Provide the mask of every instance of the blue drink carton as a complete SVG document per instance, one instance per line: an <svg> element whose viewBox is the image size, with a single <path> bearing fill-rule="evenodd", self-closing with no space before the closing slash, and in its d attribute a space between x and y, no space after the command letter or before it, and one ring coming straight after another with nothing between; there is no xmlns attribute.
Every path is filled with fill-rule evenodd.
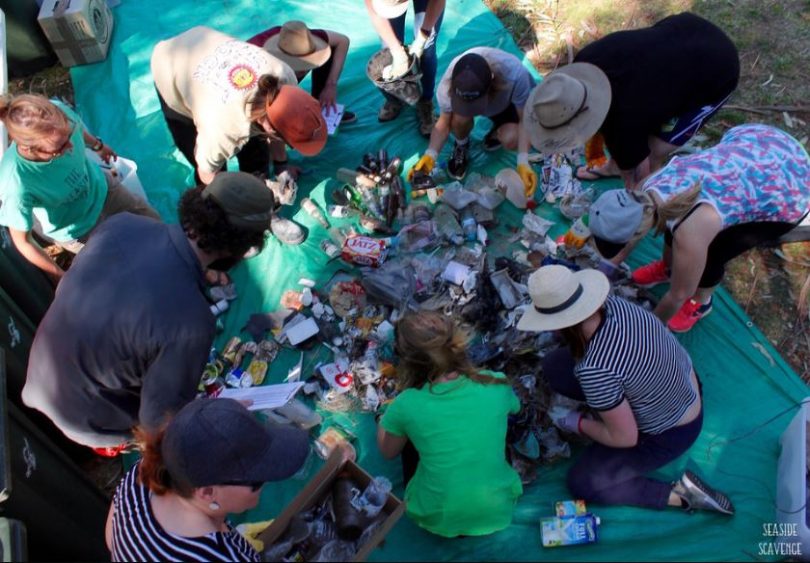
<svg viewBox="0 0 810 563"><path fill-rule="evenodd" d="M596 543L598 539L598 532L599 518L592 514L588 513L583 515L545 518L541 520L542 532L542 541L543 547L552 547Z"/></svg>

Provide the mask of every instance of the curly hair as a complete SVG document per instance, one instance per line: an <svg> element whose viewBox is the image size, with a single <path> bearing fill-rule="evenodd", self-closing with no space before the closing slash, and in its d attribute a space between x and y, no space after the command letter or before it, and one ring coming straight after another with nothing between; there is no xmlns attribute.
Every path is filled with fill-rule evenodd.
<svg viewBox="0 0 810 563"><path fill-rule="evenodd" d="M199 186L188 190L182 195L178 205L178 212L180 224L188 237L196 242L197 246L202 250L209 253L217 253L222 252L230 256L238 258L242 256L253 247L263 249L265 242L265 232L242 228L231 225L227 218L226 214L212 198L203 199L201 195L204 187Z"/></svg>

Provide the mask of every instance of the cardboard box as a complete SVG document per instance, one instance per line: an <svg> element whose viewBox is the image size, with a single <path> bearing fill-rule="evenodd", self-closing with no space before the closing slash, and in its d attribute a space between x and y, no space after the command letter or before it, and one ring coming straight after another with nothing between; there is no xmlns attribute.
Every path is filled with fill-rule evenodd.
<svg viewBox="0 0 810 563"><path fill-rule="evenodd" d="M41 6L38 18L39 23L64 67L68 67L100 61L106 59L114 24L114 18L105 0L44 0Z"/></svg>
<svg viewBox="0 0 810 563"><path fill-rule="evenodd" d="M272 544L281 537L289 525L292 518L297 514L308 509L322 500L328 494L337 475L344 471L363 489L372 481L373 477L351 461L342 462L342 453L338 450L331 455L322 468L308 483L305 487L259 537L266 547ZM371 551L378 546L405 511L405 503L390 493L383 511L387 516L381 527L366 544L362 546L352 561L365 561Z"/></svg>

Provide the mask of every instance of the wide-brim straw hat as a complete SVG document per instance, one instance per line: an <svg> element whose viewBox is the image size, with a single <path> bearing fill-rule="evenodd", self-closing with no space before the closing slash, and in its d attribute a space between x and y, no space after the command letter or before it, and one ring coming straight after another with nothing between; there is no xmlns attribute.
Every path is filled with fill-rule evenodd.
<svg viewBox="0 0 810 563"><path fill-rule="evenodd" d="M372 8L379 16L388 19L393 19L400 16L406 12L410 1L408 0L372 0Z"/></svg>
<svg viewBox="0 0 810 563"><path fill-rule="evenodd" d="M532 90L525 107L525 117L523 125L535 149L545 153L562 152L583 144L598 131L608 114L612 97L610 82L604 72L595 65L588 63L573 63L549 73L542 82Z"/></svg>
<svg viewBox="0 0 810 563"><path fill-rule="evenodd" d="M327 42L311 33L303 21L291 20L282 25L280 32L269 38L263 46L265 50L284 62L295 72L308 71L321 66L327 62L331 55L331 48Z"/></svg>
<svg viewBox="0 0 810 563"><path fill-rule="evenodd" d="M601 307L609 294L610 283L607 277L599 270L587 269L575 272L562 265L542 266L529 277L528 288L532 303L528 305L517 325L518 330L538 332L557 330L575 325L587 319Z"/></svg>

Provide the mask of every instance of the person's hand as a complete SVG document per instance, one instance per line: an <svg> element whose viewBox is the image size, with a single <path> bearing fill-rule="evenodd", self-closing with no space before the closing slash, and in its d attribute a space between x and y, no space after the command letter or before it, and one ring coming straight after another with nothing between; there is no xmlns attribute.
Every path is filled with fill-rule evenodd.
<svg viewBox="0 0 810 563"><path fill-rule="evenodd" d="M102 147L97 151L96 151L99 156L105 163L109 164L113 161L117 160L118 156L114 150L106 144L102 144Z"/></svg>
<svg viewBox="0 0 810 563"><path fill-rule="evenodd" d="M575 410L567 410L563 413L561 413L554 417L552 419L553 424L559 429L564 432L575 434L581 434L580 425L583 414Z"/></svg>
<svg viewBox="0 0 810 563"><path fill-rule="evenodd" d="M385 66L382 72L382 78L385 80L391 80L399 77L407 73L410 67L407 53L401 44L397 50L392 50L392 64Z"/></svg>
<svg viewBox="0 0 810 563"><path fill-rule="evenodd" d="M327 115L336 110L337 96L337 91L336 84L332 83L327 83L319 95L319 101L322 108L326 110Z"/></svg>
<svg viewBox="0 0 810 563"><path fill-rule="evenodd" d="M429 35L426 35L422 29L420 29L416 32L416 36L413 42L409 45L408 50L411 55L417 58L421 58L424 51L425 45L429 39Z"/></svg>
<svg viewBox="0 0 810 563"><path fill-rule="evenodd" d="M525 195L529 199L533 199L537 186L538 179L536 172L527 164L517 164L517 172L523 182Z"/></svg>
<svg viewBox="0 0 810 563"><path fill-rule="evenodd" d="M287 162L275 162L274 165L274 171L277 176L286 171L293 180L297 181L301 173L302 169L298 166L292 165Z"/></svg>
<svg viewBox="0 0 810 563"><path fill-rule="evenodd" d="M410 183L416 170L425 174L430 174L435 166L435 159L432 155L425 153L419 160L410 170L408 173L407 179Z"/></svg>

